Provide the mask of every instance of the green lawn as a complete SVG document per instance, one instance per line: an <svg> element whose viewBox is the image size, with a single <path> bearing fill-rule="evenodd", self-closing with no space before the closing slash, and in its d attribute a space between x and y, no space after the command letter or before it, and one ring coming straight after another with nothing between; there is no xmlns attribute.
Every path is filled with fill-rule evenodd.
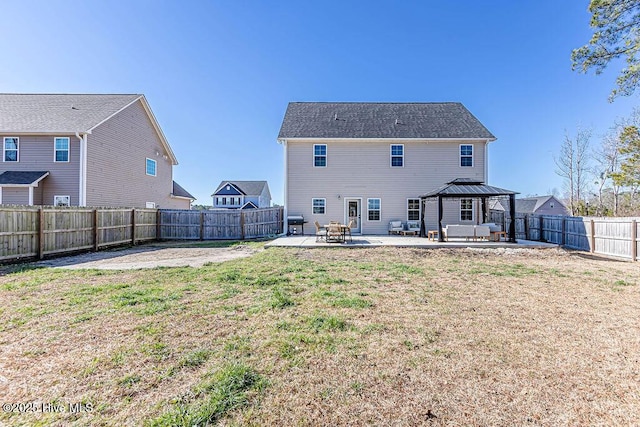
<svg viewBox="0 0 640 427"><path fill-rule="evenodd" d="M363 249L295 249L271 248L247 258L196 268L166 268L126 271L23 269L0 277L0 393L5 403L15 403L0 415L0 425L140 425L157 426L221 424L238 425L634 425L640 413L640 269L638 265L553 250L427 250L385 248ZM50 412L60 406L65 412Z"/></svg>

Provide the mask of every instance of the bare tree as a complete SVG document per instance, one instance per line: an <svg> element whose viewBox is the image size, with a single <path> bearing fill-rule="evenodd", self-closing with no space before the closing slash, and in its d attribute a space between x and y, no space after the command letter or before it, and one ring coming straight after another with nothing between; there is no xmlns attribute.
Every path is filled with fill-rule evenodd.
<svg viewBox="0 0 640 427"><path fill-rule="evenodd" d="M605 206L604 197L604 190L610 186L610 191L608 191L613 197L611 211L615 217L618 215L619 207L619 197L621 188L611 176L618 171L620 167L620 157L619 150L620 140L619 136L620 130L616 125L602 139L600 147L593 151L593 156L596 161L593 172L596 178L596 184L598 187L598 213L603 216L607 210Z"/></svg>
<svg viewBox="0 0 640 427"><path fill-rule="evenodd" d="M591 130L578 129L576 136L572 138L567 134L565 134L565 139L560 148L560 155L553 158L557 168L555 173L565 179L565 184L567 188L569 207L572 215L576 215L584 194L588 186L589 162L589 147L591 136Z"/></svg>

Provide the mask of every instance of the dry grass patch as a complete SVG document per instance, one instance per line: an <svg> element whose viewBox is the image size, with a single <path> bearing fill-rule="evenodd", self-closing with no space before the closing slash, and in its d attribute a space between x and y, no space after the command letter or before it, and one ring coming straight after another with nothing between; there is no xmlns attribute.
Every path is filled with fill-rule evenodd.
<svg viewBox="0 0 640 427"><path fill-rule="evenodd" d="M248 258L197 268L165 268L121 272L113 271L35 269L0 276L0 393L6 402L90 403L91 411L55 413L1 413L0 422L13 425L188 425L208 423L240 425L633 425L640 410L640 272L636 265L554 250L535 250L293 249L271 249Z"/></svg>

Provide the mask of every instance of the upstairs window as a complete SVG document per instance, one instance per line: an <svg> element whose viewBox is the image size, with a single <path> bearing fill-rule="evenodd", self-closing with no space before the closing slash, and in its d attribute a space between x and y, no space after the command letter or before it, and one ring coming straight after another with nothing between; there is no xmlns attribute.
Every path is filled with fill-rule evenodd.
<svg viewBox="0 0 640 427"><path fill-rule="evenodd" d="M473 165L473 145L460 145L460 166L463 167L472 167Z"/></svg>
<svg viewBox="0 0 640 427"><path fill-rule="evenodd" d="M3 161L6 162L19 162L19 137L5 137L4 141L3 152L4 150Z"/></svg>
<svg viewBox="0 0 640 427"><path fill-rule="evenodd" d="M463 221L472 221L473 219L473 199L461 199L460 202L460 220Z"/></svg>
<svg viewBox="0 0 640 427"><path fill-rule="evenodd" d="M391 145L391 166L394 167L403 167L404 163L404 146L402 145Z"/></svg>
<svg viewBox="0 0 640 427"><path fill-rule="evenodd" d="M156 161L148 158L146 158L146 174L150 176L156 176L157 172L157 167L156 169L157 164Z"/></svg>
<svg viewBox="0 0 640 427"><path fill-rule="evenodd" d="M314 152L314 167L326 167L327 163L327 144L316 144L313 146Z"/></svg>
<svg viewBox="0 0 640 427"><path fill-rule="evenodd" d="M70 139L67 137L58 137L54 139L54 162L69 162L69 149Z"/></svg>

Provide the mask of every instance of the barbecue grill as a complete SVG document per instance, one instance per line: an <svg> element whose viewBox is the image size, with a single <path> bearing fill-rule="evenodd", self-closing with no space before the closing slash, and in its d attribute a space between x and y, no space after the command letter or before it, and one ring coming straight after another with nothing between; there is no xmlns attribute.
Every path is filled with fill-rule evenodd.
<svg viewBox="0 0 640 427"><path fill-rule="evenodd" d="M287 221L288 225L287 235L296 234L298 234L297 230L298 231L296 226L300 226L301 228L301 234L304 234L304 225L307 221L304 221L304 217L301 215L293 215L287 217Z"/></svg>

